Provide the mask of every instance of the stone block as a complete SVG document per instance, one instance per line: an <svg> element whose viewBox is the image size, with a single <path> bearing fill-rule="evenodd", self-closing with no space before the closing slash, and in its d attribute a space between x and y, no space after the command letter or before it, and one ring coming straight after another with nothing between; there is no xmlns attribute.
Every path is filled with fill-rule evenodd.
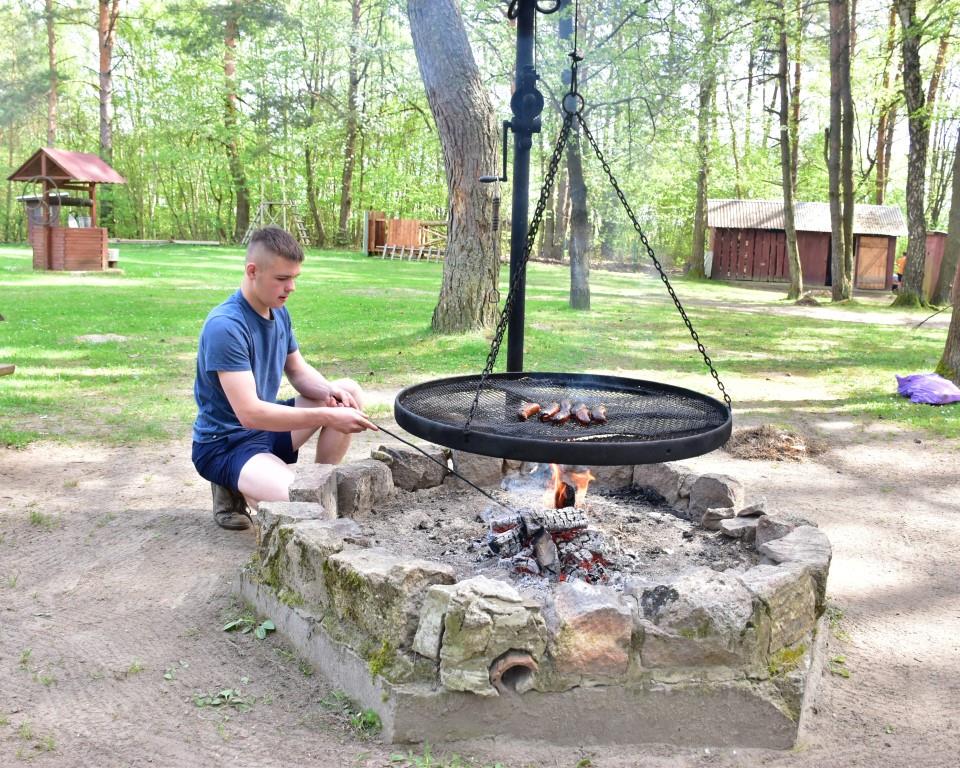
<svg viewBox="0 0 960 768"><path fill-rule="evenodd" d="M737 516L742 517L756 517L767 514L767 502L765 497L760 497L737 511Z"/></svg>
<svg viewBox="0 0 960 768"><path fill-rule="evenodd" d="M262 558L270 548L270 540L275 530L281 525L286 525L307 520L335 518L335 512L332 516L321 504L309 502L261 502L258 506L257 519L259 526L259 547Z"/></svg>
<svg viewBox="0 0 960 768"><path fill-rule="evenodd" d="M393 476L389 467L380 461L370 459L336 466L337 492L337 508L339 516L360 519L371 514L376 505L391 498L394 492Z"/></svg>
<svg viewBox="0 0 960 768"><path fill-rule="evenodd" d="M552 600L545 608L545 615L551 634L549 646L556 673L563 677L578 676L587 681L604 681L623 678L628 669L633 625L632 609L617 592L606 587L591 585L581 581L569 581L557 585Z"/></svg>
<svg viewBox="0 0 960 768"><path fill-rule="evenodd" d="M453 449L452 454L453 469L463 477L481 487L498 487L502 480L504 469L504 459L475 454ZM455 488L470 488L452 476L447 476L445 483L451 483Z"/></svg>
<svg viewBox="0 0 960 768"><path fill-rule="evenodd" d="M698 476L691 486L689 508L691 515L700 515L708 509L713 508L742 508L744 499L744 489L741 483L734 478L720 474L705 474Z"/></svg>
<svg viewBox="0 0 960 768"><path fill-rule="evenodd" d="M815 625L815 585L810 574L803 565L758 565L741 574L740 578L750 592L762 602L770 627L768 652L772 654L805 638Z"/></svg>
<svg viewBox="0 0 960 768"><path fill-rule="evenodd" d="M643 632L640 663L646 668L726 666L747 668L755 664L763 650L756 631L757 611L751 594L733 573L719 573L703 566L688 570L654 587L628 584L623 593L637 601L638 628Z"/></svg>
<svg viewBox="0 0 960 768"><path fill-rule="evenodd" d="M633 475L633 486L651 489L663 497L667 504L673 506L678 504L681 500L681 485L685 479L691 476L692 472L683 465L670 463L655 463L657 464L635 465ZM685 496L689 497L689 490Z"/></svg>
<svg viewBox="0 0 960 768"><path fill-rule="evenodd" d="M711 530L720 530L720 525L722 521L735 517L736 513L733 507L725 508L711 508L706 510L701 517L700 524L704 529Z"/></svg>
<svg viewBox="0 0 960 768"><path fill-rule="evenodd" d="M765 543L757 547L760 553L775 563L796 563L807 567L813 578L816 586L816 609L818 617L826 608L825 598L827 577L832 556L832 547L826 535L817 528L810 526L799 526L783 537Z"/></svg>
<svg viewBox="0 0 960 768"><path fill-rule="evenodd" d="M330 602L322 576L325 561L331 556L342 551L360 538L362 533L358 525L352 520L323 520L313 519L278 525L273 530L268 547L261 561L261 576L264 582L277 591L280 598L292 603L305 606L309 609L322 611Z"/></svg>
<svg viewBox="0 0 960 768"><path fill-rule="evenodd" d="M407 491L412 491L439 486L449 471L447 464L447 450L434 446L425 446L424 449L431 458L411 449L398 448L391 446L381 445L371 454L374 459L381 461L390 468L395 486Z"/></svg>
<svg viewBox="0 0 960 768"><path fill-rule="evenodd" d="M435 586L431 588L424 603L414 643L414 650L429 658L440 658L440 682L447 690L471 692L483 696L496 696L499 692L491 680L491 670L496 669L499 676L503 674L503 661L511 651L521 674L507 681L506 688L514 684L520 693L534 685L534 675L546 647L546 627L539 606L524 602L515 588L505 582L478 576L450 586Z"/></svg>
<svg viewBox="0 0 960 768"><path fill-rule="evenodd" d="M801 516L790 513L769 515L761 519L758 524L756 536L756 543L758 547L763 544L785 536L796 528L802 525L816 526Z"/></svg>
<svg viewBox="0 0 960 768"><path fill-rule="evenodd" d="M733 517L735 518L720 520L718 524L720 531L726 536L730 538L738 538L751 543L755 538L758 521L762 518L754 517Z"/></svg>
<svg viewBox="0 0 960 768"><path fill-rule="evenodd" d="M451 566L424 560L399 557L381 547L340 552L328 558L324 566L324 582L338 617L350 621L379 643L385 643L394 650L410 647L418 626L420 609L429 587L436 584L449 584L454 582L454 573Z"/></svg>
<svg viewBox="0 0 960 768"><path fill-rule="evenodd" d="M624 465L620 466L591 466L587 467L594 478L589 487L615 490L623 488L627 488L633 485L633 480L635 469L633 465Z"/></svg>
<svg viewBox="0 0 960 768"><path fill-rule="evenodd" d="M316 503L322 505L330 517L338 517L336 466L331 464L306 463L295 465L295 478L289 489L289 501Z"/></svg>

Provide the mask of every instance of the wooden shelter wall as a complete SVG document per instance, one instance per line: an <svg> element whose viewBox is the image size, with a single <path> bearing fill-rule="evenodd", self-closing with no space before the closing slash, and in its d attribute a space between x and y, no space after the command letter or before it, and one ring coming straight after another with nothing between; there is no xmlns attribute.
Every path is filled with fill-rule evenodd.
<svg viewBox="0 0 960 768"><path fill-rule="evenodd" d="M797 238L804 286L823 286L827 284L831 237L830 233L810 232L797 232Z"/></svg>
<svg viewBox="0 0 960 768"><path fill-rule="evenodd" d="M936 232L931 232L926 235L923 291L925 297L929 298L935 287L939 278L946 242L946 233Z"/></svg>

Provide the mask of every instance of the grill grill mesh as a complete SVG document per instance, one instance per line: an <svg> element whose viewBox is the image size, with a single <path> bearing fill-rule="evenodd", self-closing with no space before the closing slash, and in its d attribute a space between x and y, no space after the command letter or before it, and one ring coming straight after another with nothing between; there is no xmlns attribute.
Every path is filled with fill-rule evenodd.
<svg viewBox="0 0 960 768"><path fill-rule="evenodd" d="M478 406L470 426L471 432L538 441L569 443L609 443L675 439L698 435L722 426L729 419L727 409L717 401L690 391L614 378L564 374L539 374L535 376L494 375L488 378L480 395ZM466 423L480 377L465 377L437 381L411 388L398 397L398 406L419 417L448 426L462 428ZM591 408L602 403L607 409L607 424L583 426L572 419L563 425L541 422L536 416L525 422L518 419L517 412L523 403L538 403L544 406L567 399L574 405L583 402Z"/></svg>

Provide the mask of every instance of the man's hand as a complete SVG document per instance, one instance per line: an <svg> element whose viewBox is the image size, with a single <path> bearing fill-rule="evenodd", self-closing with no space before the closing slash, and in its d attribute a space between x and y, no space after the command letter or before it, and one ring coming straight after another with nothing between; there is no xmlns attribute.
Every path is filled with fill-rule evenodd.
<svg viewBox="0 0 960 768"><path fill-rule="evenodd" d="M345 406L352 409L359 409L360 405L352 395L344 389L333 384L329 384L330 392L328 399L328 405L333 406Z"/></svg>
<svg viewBox="0 0 960 768"><path fill-rule="evenodd" d="M327 419L324 426L343 433L356 433L368 430L378 431L378 429L359 409L344 405L342 407L330 408L327 412Z"/></svg>

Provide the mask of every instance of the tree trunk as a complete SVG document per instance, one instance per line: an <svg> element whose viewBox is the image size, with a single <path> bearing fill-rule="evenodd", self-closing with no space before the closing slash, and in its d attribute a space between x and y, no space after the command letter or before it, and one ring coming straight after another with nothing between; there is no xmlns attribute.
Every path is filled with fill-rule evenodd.
<svg viewBox="0 0 960 768"><path fill-rule="evenodd" d="M551 256L553 261L561 262L563 258L563 249L567 236L567 230L570 223L570 198L569 179L566 169L561 167L559 171L559 180L556 184L556 202L554 212L554 231L553 250Z"/></svg>
<svg viewBox="0 0 960 768"><path fill-rule="evenodd" d="M710 111L716 87L716 73L713 61L715 10L709 1L701 14L704 36L702 53L703 59L703 67L699 84L697 150L699 169L698 167L692 250L689 264L688 275L697 278L705 278L705 257L707 226L707 207L709 164L709 140Z"/></svg>
<svg viewBox="0 0 960 768"><path fill-rule="evenodd" d="M889 153L887 146L887 139L888 133L892 134L888 127L888 121L892 121L895 116L895 108L889 96L890 88L890 72L895 49L896 31L896 4L892 4L889 12L887 37L885 45L886 53L881 79L881 92L879 104L879 113L876 142L876 154L875 201L878 206L884 203L887 182Z"/></svg>
<svg viewBox="0 0 960 768"><path fill-rule="evenodd" d="M936 368L937 373L960 386L960 311L957 307L960 302L960 288L956 288L960 283L960 263L958 263L957 268L953 275L954 284L953 301L954 306L943 354Z"/></svg>
<svg viewBox="0 0 960 768"><path fill-rule="evenodd" d="M49 86L47 106L47 145L53 148L56 144L57 134L58 88L58 79L56 55L56 33L54 19L53 0L45 0L45 17L48 47L48 68Z"/></svg>
<svg viewBox="0 0 960 768"><path fill-rule="evenodd" d="M922 82L920 55L920 29L916 17L916 0L897 0L896 5L902 28L903 81L905 98L908 110L909 146L906 197L908 228L908 242L905 272L894 303L897 307L923 305L923 279L925 255L926 231L924 204L924 194L927 148L929 136L929 121Z"/></svg>
<svg viewBox="0 0 960 768"><path fill-rule="evenodd" d="M324 247L326 240L326 234L317 203L317 198L313 152L308 142L304 149L304 157L306 192L307 198L314 234L313 242L320 248Z"/></svg>
<svg viewBox="0 0 960 768"><path fill-rule="evenodd" d="M351 28L352 32L349 53L347 108L344 147L344 158L342 175L337 240L337 245L342 246L352 245L353 238L349 230L349 220L352 204L352 180L355 164L355 156L358 127L358 95L361 79L359 57L361 0L351 0Z"/></svg>
<svg viewBox="0 0 960 768"><path fill-rule="evenodd" d="M226 151L236 199L236 209L233 238L234 242L241 242L249 226L250 203L245 174L239 147L239 134L236 86L236 63L235 50L239 33L240 0L233 0L227 11L225 22L223 70L225 78L224 124L226 131Z"/></svg>
<svg viewBox="0 0 960 768"><path fill-rule="evenodd" d="M958 135L953 164L952 193L947 236L944 253L938 280L930 298L932 304L942 305L951 301L951 282L956 290L955 271L960 263L960 131ZM954 301L953 321L960 313ZM954 299L957 293L954 289Z"/></svg>
<svg viewBox="0 0 960 768"><path fill-rule="evenodd" d="M780 10L779 51L779 66L778 75L780 98L779 116L781 173L783 188L784 218L786 237L786 254L790 277L790 284L786 299L797 300L803 292L803 282L797 242L794 207L794 183L793 154L791 150L791 122L790 101L788 87L788 66L786 0L781 0Z"/></svg>
<svg viewBox="0 0 960 768"><path fill-rule="evenodd" d="M488 174L497 158L498 132L494 112L473 56L457 3L453 0L407 0L407 9L417 61L442 145L448 193L448 244L439 299L432 318L433 330L443 333L465 332L492 325L497 315L499 260L499 236L492 231L491 218L494 190L478 181L480 176Z"/></svg>
<svg viewBox="0 0 960 768"><path fill-rule="evenodd" d="M853 174L854 134L854 114L851 90L850 66L852 43L852 36L849 12L845 4L843 20L846 24L841 30L840 60L841 140L841 175L844 281L852 288L854 280L854 245L853 224L855 205Z"/></svg>
<svg viewBox="0 0 960 768"><path fill-rule="evenodd" d="M802 63L803 25L803 5L802 0L795 0L794 7L794 19L796 26L796 32L794 74L790 97L791 110L789 124L789 131L791 147L791 171L792 191L794 195L797 187L797 178L799 163L799 142L800 106ZM786 81L781 83L781 88L786 88Z"/></svg>
<svg viewBox="0 0 960 768"><path fill-rule="evenodd" d="M120 0L99 0L98 6L99 86L99 111L100 157L109 164L113 164L113 148L112 125L113 110L112 103L113 90L112 75L112 53L116 35L116 25L119 14ZM100 195L98 209L100 222L111 230L114 226L112 189L106 187Z"/></svg>
<svg viewBox="0 0 960 768"><path fill-rule="evenodd" d="M851 288L844 266L844 231L842 223L841 190L841 146L842 84L841 49L845 44L847 9L846 0L830 0L830 70L831 76L830 99L830 124L827 132L828 146L827 161L829 180L829 202L831 222L831 249L832 301L842 301L850 298Z"/></svg>
<svg viewBox="0 0 960 768"><path fill-rule="evenodd" d="M569 304L572 309L590 310L589 263L590 231L587 207L587 190L583 173L580 130L578 125L570 134L566 151L571 203L569 252L570 260L570 289Z"/></svg>

